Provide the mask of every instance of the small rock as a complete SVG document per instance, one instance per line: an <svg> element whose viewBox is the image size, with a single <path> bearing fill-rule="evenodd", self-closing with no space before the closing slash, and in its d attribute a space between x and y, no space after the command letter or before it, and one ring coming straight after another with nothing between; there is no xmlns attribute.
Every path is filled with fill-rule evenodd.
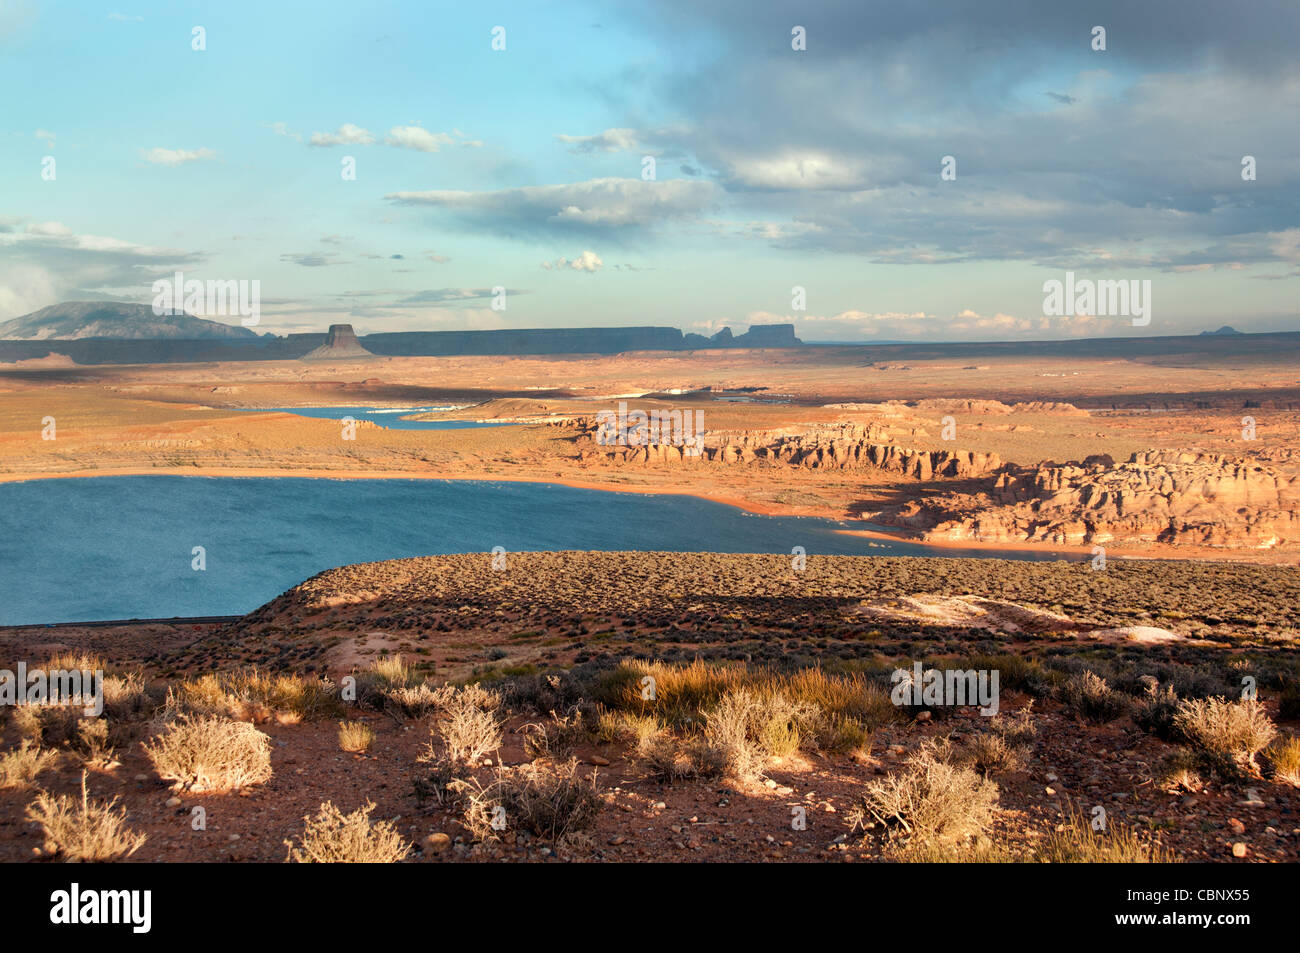
<svg viewBox="0 0 1300 953"><path fill-rule="evenodd" d="M932 713L929 711L922 711L917 714L915 720L918 722L928 722L932 717Z"/></svg>
<svg viewBox="0 0 1300 953"><path fill-rule="evenodd" d="M1232 844L1232 853L1235 858L1244 858L1247 854L1247 845L1243 842L1236 842Z"/></svg>
<svg viewBox="0 0 1300 953"><path fill-rule="evenodd" d="M1228 826L1231 832L1238 835L1244 834L1246 829L1244 823L1237 818L1234 817L1229 819Z"/></svg>
<svg viewBox="0 0 1300 953"><path fill-rule="evenodd" d="M441 852L449 847L451 843L451 837L445 833L439 832L435 832L430 834L424 838L423 845L426 850L435 853Z"/></svg>
<svg viewBox="0 0 1300 953"><path fill-rule="evenodd" d="M626 842L626 837L623 835L617 835L609 839L607 843L611 846L618 846Z"/></svg>
<svg viewBox="0 0 1300 953"><path fill-rule="evenodd" d="M662 801L658 801L653 803L652 808L656 810L662 810L666 809L666 803Z"/></svg>
<svg viewBox="0 0 1300 953"><path fill-rule="evenodd" d="M1048 795L1056 795L1056 789L1049 785L1045 787L1045 793Z"/></svg>
<svg viewBox="0 0 1300 953"><path fill-rule="evenodd" d="M165 802L165 807L172 808L179 807L182 803L180 798L174 796L169 798Z"/></svg>
<svg viewBox="0 0 1300 953"><path fill-rule="evenodd" d="M588 759L590 763L596 766L608 766L611 764L610 760L599 755L593 755Z"/></svg>

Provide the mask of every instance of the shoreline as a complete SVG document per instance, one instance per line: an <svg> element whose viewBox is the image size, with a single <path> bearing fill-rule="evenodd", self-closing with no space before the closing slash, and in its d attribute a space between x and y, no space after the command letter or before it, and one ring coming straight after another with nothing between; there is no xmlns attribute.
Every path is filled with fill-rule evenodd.
<svg viewBox="0 0 1300 953"><path fill-rule="evenodd" d="M536 476L448 473L438 471L332 470L313 468L294 470L239 467L161 468L129 467L32 474L0 473L0 484L56 479L86 479L99 477L146 476L174 476L208 478L290 478L346 480L435 480L463 482L502 482L549 484L591 491L653 495L688 496L732 507L758 516L820 519L835 523L851 523L836 515L790 511L777 505L757 502L737 497L695 492L685 488L633 486L607 482ZM912 544L938 550L1023 552L1051 554L1083 560L1091 554L1091 550L1017 541L991 542L969 541L931 541L875 529L834 528L835 533L888 542ZM1296 565L1300 554L1293 555L1291 559L1263 560L1243 558L1243 552L1221 553L1201 547L1174 552L1105 547L1107 556L1121 559L1193 562L1224 562L1275 565Z"/></svg>

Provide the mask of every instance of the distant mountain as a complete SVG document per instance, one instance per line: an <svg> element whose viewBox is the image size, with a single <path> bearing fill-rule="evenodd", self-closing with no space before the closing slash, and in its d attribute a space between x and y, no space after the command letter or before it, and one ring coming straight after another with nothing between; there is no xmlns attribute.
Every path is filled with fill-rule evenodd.
<svg viewBox="0 0 1300 953"><path fill-rule="evenodd" d="M1227 325L1225 325L1214 331L1204 331L1200 332L1201 336L1212 335L1221 335L1225 336L1230 335L1238 335L1243 334L1232 327Z"/></svg>
<svg viewBox="0 0 1300 953"><path fill-rule="evenodd" d="M57 303L56 304L0 324L0 340L76 340L90 338L141 340L173 339L178 340L255 340L257 335L247 328L196 317L186 313L170 313L155 315L150 305L100 301Z"/></svg>

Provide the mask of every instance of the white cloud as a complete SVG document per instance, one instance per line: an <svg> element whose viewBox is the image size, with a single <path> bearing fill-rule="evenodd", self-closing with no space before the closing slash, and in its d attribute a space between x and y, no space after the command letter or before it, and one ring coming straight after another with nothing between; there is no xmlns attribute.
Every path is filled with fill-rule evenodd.
<svg viewBox="0 0 1300 953"><path fill-rule="evenodd" d="M212 149L202 148L195 150L154 148L149 150L141 150L141 157L149 163L170 166L177 166L186 163L208 159L214 157L216 153Z"/></svg>
<svg viewBox="0 0 1300 953"><path fill-rule="evenodd" d="M309 145L319 147L326 147L343 144L360 145L372 145L375 137L367 130L351 123L343 123L336 132L330 133L314 132L310 138Z"/></svg>
<svg viewBox="0 0 1300 953"><path fill-rule="evenodd" d="M189 269L201 262L202 256L178 250L144 245L114 237L76 233L61 222L17 222L0 229L0 320L27 313L62 300L109 297L125 300L149 301L151 281L179 269Z"/></svg>
<svg viewBox="0 0 1300 953"><path fill-rule="evenodd" d="M580 255L573 259L561 257L553 262L545 261L541 263L541 267L547 270L560 270L569 269L594 273L605 266L602 260L595 252L588 250L583 250Z"/></svg>
<svg viewBox="0 0 1300 953"><path fill-rule="evenodd" d="M569 146L569 151L576 153L611 152L637 149L638 144L637 131L629 128L612 128L591 136L577 136L558 134L554 138Z"/></svg>
<svg viewBox="0 0 1300 953"><path fill-rule="evenodd" d="M442 146L455 144L453 137L443 133L433 133L418 125L396 126L390 130L385 142L392 147L413 149L419 151L432 153L438 151Z"/></svg>
<svg viewBox="0 0 1300 953"><path fill-rule="evenodd" d="M751 156L734 159L728 163L733 186L743 188L783 190L847 190L865 188L871 184L867 161L861 158L838 156L823 152L803 151L792 151L773 156Z"/></svg>
<svg viewBox="0 0 1300 953"><path fill-rule="evenodd" d="M35 138L45 141L47 148L52 149L54 148L56 136L55 133L42 129L38 129L35 133Z"/></svg>
<svg viewBox="0 0 1300 953"><path fill-rule="evenodd" d="M37 236L66 236L72 234L72 230L67 226L60 222L51 221L40 223L33 222L28 224L25 229L26 234Z"/></svg>
<svg viewBox="0 0 1300 953"><path fill-rule="evenodd" d="M289 130L286 123L281 121L277 121L269 124L263 124L268 126L278 135L288 137L300 142L302 141L302 137L299 133Z"/></svg>

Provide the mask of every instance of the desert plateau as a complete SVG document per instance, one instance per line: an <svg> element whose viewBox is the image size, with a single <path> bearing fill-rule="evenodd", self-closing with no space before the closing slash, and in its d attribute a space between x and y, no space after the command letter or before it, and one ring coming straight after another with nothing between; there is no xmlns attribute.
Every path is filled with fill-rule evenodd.
<svg viewBox="0 0 1300 953"><path fill-rule="evenodd" d="M1226 944L1285 934L1290 912L1283 870L1300 860L1300 142L1300 6L1273 0L1241 10L1220 0L864 4L840 0L570 0L544 5L160 3L104 8L0 0L0 82L14 92L0 121L0 221L0 868L16 941L186 943L211 920L266 942L372 943L386 926L483 912L498 941L535 940L542 911L639 943L643 918L691 913L732 944L776 940L773 920L824 920L861 895L876 938L892 944L1086 942L1126 933L1177 944L1195 930ZM610 889L641 901L611 917Z"/></svg>

